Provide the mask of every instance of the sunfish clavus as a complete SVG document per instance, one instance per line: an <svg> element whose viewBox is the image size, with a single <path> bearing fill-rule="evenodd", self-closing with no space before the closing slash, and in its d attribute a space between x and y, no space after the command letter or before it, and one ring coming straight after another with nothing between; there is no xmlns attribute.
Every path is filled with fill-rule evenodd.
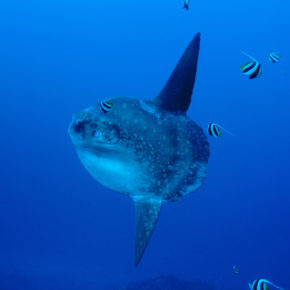
<svg viewBox="0 0 290 290"><path fill-rule="evenodd" d="M209 144L205 135L200 127L186 115L190 102L195 80L200 42L200 35L198 32L185 51L166 84L159 94L153 99L140 99L121 97L107 99L75 114L69 129L69 134L81 161L90 174L101 184L113 190L131 197L135 204L136 216L135 266L139 264L157 222L162 204L169 201L177 201L187 194L196 191L201 185L206 175L206 171L209 154Z"/></svg>

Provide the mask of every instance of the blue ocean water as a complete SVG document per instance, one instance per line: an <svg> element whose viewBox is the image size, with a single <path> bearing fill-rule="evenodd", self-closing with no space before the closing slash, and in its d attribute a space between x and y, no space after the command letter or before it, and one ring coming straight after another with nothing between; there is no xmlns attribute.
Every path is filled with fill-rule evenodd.
<svg viewBox="0 0 290 290"><path fill-rule="evenodd" d="M120 289L131 281L171 274L186 280L202 280L221 290L248 290L248 283L258 278L266 278L286 289L290 289L289 269L290 265L290 182L289 178L290 162L289 107L290 78L289 0L191 1L189 11L183 10L183 1L99 1L11 0L0 2L0 96L1 100L0 113L1 128L0 157L0 289L101 289L115 285ZM107 97L124 96L152 98L160 91L190 40L200 30L201 44L197 79L188 115L205 129L210 122L221 124L236 136L225 135L218 139L210 138L211 152L207 178L201 189L178 202L165 204L161 212L159 222L140 265L134 269L134 240L135 222L133 201L105 188L93 180L80 163L67 133L72 114ZM250 53L262 63L263 76L251 81L241 74L239 67L248 60L240 51ZM282 56L282 63L272 64L268 61L268 53L278 51ZM231 268L236 264L240 269L240 275L234 275Z"/></svg>

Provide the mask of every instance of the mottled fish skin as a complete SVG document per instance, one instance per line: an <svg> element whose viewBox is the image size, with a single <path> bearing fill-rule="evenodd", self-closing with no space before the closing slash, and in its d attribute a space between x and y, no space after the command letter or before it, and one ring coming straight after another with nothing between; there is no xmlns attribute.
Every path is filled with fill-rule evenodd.
<svg viewBox="0 0 290 290"><path fill-rule="evenodd" d="M135 203L136 220L135 266L139 264L158 220L161 207L164 202L178 200L188 193L196 191L201 185L206 175L206 169L209 156L209 146L207 138L200 127L185 114L190 104L196 74L200 39L199 32L193 39L183 54L165 86L154 99L146 100L122 97L106 99L111 110L100 110L100 102L74 115L69 131L70 136L81 161L90 174L100 183L113 190L131 197Z"/></svg>
<svg viewBox="0 0 290 290"><path fill-rule="evenodd" d="M184 195L194 191L199 188L206 174L206 166L209 155L209 145L206 137L201 128L184 113L177 113L159 110L150 100L139 100L128 98L117 98L108 100L115 105L113 110L105 114L99 110L99 103L75 115L70 129L70 133L82 161L87 168L87 158L81 157L88 152L109 163L111 158L119 158L120 164L124 163L123 168L132 167L127 187L123 182L114 182L114 176L109 167L107 174L102 170L103 178L89 167L88 170L99 182L115 191L131 196L151 196L166 201L178 200ZM84 130L80 133L74 131L74 125L84 123ZM101 138L94 138L95 132L101 132Z"/></svg>

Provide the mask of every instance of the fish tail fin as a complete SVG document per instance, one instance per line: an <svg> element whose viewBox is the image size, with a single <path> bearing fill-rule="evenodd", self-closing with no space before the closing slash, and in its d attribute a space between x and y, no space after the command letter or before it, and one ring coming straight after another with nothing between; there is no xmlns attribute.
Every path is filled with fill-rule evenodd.
<svg viewBox="0 0 290 290"><path fill-rule="evenodd" d="M142 257L150 239L155 227L158 220L162 202L161 200L153 200L144 198L138 199L140 198L135 198L136 222L136 230L135 253L135 267L138 265Z"/></svg>
<svg viewBox="0 0 290 290"><path fill-rule="evenodd" d="M251 290L252 288L252 284L250 283L248 283L248 285L250 288Z"/></svg>
<svg viewBox="0 0 290 290"><path fill-rule="evenodd" d="M255 62L258 62L256 59L247 53L243 51L241 53L250 58Z"/></svg>

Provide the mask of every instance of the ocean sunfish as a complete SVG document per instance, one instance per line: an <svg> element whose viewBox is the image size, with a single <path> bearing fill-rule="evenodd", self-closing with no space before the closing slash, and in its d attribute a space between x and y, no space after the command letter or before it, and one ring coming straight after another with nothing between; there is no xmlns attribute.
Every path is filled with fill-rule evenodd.
<svg viewBox="0 0 290 290"><path fill-rule="evenodd" d="M79 158L92 177L104 186L113 190L131 197L135 204L136 218L135 267L139 264L157 222L162 204L166 202L180 200L184 195L196 191L201 185L206 175L207 164L209 156L209 144L205 135L201 128L185 114L190 104L195 80L200 42L200 36L198 32L185 51L163 89L154 99L139 99L123 97L109 98L87 108L75 114L69 129L69 134L77 152Z"/></svg>

